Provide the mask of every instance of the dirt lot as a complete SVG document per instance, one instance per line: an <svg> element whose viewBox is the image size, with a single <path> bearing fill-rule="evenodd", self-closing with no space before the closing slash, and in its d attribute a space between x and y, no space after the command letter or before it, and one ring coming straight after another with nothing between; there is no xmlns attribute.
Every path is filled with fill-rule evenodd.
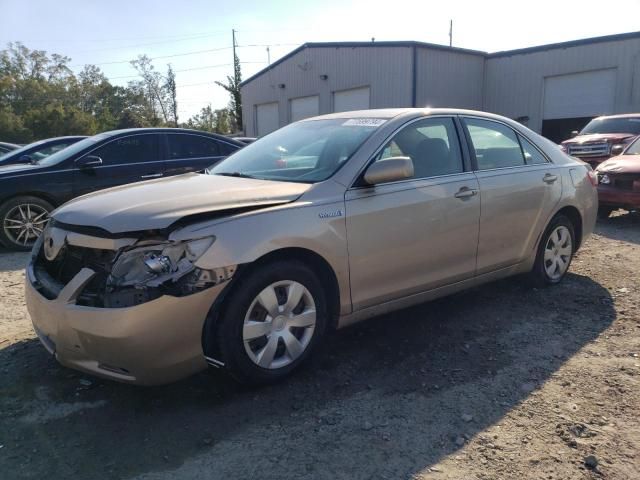
<svg viewBox="0 0 640 480"><path fill-rule="evenodd" d="M24 254L0 252L0 478L133 478L148 479L185 478L513 479L640 478L640 215L626 214L602 222L576 259L563 285L547 290L530 290L514 280L496 283L442 300L382 317L330 336L325 346L304 370L285 383L258 390L245 390L213 370L168 387L140 388L94 379L59 366L34 339L22 294Z"/></svg>

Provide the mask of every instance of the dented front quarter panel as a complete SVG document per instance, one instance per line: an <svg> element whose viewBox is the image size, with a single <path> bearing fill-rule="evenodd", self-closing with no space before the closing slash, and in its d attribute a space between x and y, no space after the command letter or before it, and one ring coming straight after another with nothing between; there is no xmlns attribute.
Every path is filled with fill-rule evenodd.
<svg viewBox="0 0 640 480"><path fill-rule="evenodd" d="M315 185L297 201L288 204L250 212L211 222L200 222L175 231L170 236L170 241L179 241L208 236L215 236L216 240L206 253L195 262L196 266L202 269L210 270L231 265L249 264L272 252L288 248L306 249L323 257L332 268L337 278L339 289L341 314L351 313L351 301L348 276L348 262L346 228L344 204L344 186L332 181L327 181Z"/></svg>

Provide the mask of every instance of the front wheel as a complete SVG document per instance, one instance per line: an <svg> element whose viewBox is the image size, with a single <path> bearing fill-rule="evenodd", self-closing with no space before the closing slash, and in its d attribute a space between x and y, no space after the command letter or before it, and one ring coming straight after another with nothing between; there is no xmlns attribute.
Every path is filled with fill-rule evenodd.
<svg viewBox="0 0 640 480"><path fill-rule="evenodd" d="M43 231L49 220L49 215L53 208L51 204L37 197L29 196L21 196L9 200L0 206L0 242L9 248L16 250L30 250L37 239Z"/></svg>
<svg viewBox="0 0 640 480"><path fill-rule="evenodd" d="M222 307L222 314L215 329L217 346L227 369L239 381L250 384L263 384L277 381L291 373L309 356L322 337L327 323L327 309L325 292L315 273L303 263L296 261L284 261L260 266L240 279Z"/></svg>
<svg viewBox="0 0 640 480"><path fill-rule="evenodd" d="M559 283L564 277L568 270L572 260L575 249L575 240L574 227L571 221L565 215L558 215L550 222L541 239L533 269L530 273L529 277L535 287L542 287Z"/></svg>

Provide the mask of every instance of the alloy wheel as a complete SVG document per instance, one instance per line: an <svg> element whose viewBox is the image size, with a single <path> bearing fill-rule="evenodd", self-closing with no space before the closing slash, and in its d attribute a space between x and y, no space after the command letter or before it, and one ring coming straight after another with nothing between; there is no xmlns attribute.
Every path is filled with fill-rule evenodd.
<svg viewBox="0 0 640 480"><path fill-rule="evenodd" d="M571 234L569 230L566 226L560 225L553 230L546 243L544 254L544 268L549 278L553 281L559 280L566 272L570 263L571 258L573 251Z"/></svg>
<svg viewBox="0 0 640 480"><path fill-rule="evenodd" d="M242 334L245 350L251 360L257 365L266 369L276 369L284 367L292 363L302 355L311 341L316 324L316 307L313 297L307 288L299 282L286 280L273 283L262 290L250 305L244 320Z"/></svg>
<svg viewBox="0 0 640 480"><path fill-rule="evenodd" d="M39 205L31 203L26 203L17 205L8 211L3 221L3 226L4 232L8 239L17 245L28 246L34 242L41 235L49 220L48 211L43 207Z"/></svg>

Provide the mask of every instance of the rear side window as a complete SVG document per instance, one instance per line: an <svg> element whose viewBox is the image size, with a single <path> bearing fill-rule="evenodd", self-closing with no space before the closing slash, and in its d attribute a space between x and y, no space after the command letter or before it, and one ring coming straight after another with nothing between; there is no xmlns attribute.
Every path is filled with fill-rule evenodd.
<svg viewBox="0 0 640 480"><path fill-rule="evenodd" d="M104 165L115 165L131 163L158 161L157 148L157 135L146 134L144 135L134 135L116 139L100 147L89 154L99 156L102 160Z"/></svg>
<svg viewBox="0 0 640 480"><path fill-rule="evenodd" d="M220 149L220 154L223 156L227 156L233 153L239 149L241 147L239 147L222 142L219 143Z"/></svg>
<svg viewBox="0 0 640 480"><path fill-rule="evenodd" d="M463 172L463 164L456 129L452 119L444 117L436 117L415 122L407 126L394 136L385 146L375 161L383 161L387 158L401 156L411 157L414 167L414 178L424 178L459 173Z"/></svg>
<svg viewBox="0 0 640 480"><path fill-rule="evenodd" d="M216 157L224 155L221 151L220 144L217 140L202 136L196 135L168 134L169 150L169 159L183 159L209 157Z"/></svg>
<svg viewBox="0 0 640 480"><path fill-rule="evenodd" d="M522 136L518 135L522 148L525 160L528 165L543 164L547 163L546 157L530 142Z"/></svg>
<svg viewBox="0 0 640 480"><path fill-rule="evenodd" d="M525 164L524 157L516 134L513 130L506 126L496 122L486 120L471 118L465 120L477 162L478 170L484 170L517 166L521 166Z"/></svg>

